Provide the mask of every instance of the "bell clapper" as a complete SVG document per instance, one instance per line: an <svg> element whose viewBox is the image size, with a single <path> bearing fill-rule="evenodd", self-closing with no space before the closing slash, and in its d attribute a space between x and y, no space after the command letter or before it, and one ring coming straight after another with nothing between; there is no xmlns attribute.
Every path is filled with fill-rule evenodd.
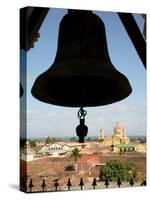
<svg viewBox="0 0 150 200"><path fill-rule="evenodd" d="M87 111L83 109L83 107L82 105L78 112L78 117L80 121L80 123L76 128L76 133L79 138L79 143L84 143L84 137L87 136L88 128L85 124L85 117L87 113Z"/></svg>

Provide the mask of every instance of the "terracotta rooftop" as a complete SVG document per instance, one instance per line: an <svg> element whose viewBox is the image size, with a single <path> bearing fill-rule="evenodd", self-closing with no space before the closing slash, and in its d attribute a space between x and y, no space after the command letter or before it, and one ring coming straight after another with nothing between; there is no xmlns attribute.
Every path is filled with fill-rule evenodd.
<svg viewBox="0 0 150 200"><path fill-rule="evenodd" d="M100 163L100 159L99 156L87 155L83 155L78 161L79 163L83 163L87 161L89 161L94 164L99 164Z"/></svg>

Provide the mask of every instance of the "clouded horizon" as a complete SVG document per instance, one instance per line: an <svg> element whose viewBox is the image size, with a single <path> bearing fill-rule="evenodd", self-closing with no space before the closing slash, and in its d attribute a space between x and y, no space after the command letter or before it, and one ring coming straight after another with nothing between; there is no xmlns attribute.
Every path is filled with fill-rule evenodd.
<svg viewBox="0 0 150 200"><path fill-rule="evenodd" d="M137 136L146 135L146 125L145 127L146 117L146 104L137 105L131 104L127 104L117 103L119 104L114 104L102 107L98 107L94 109L92 108L84 108L87 110L86 123L89 129L87 138L93 136L98 136L98 133L101 127L104 129L105 135L112 135L113 131L116 121L119 121L122 127L126 128L126 134L129 136ZM77 113L78 109L65 109L67 110L61 109L63 110L49 111L45 111L41 112L37 111L28 111L27 127L28 137L32 138L33 137L44 137L48 136L53 137L63 137L65 136L72 137L76 136L75 128L80 123L77 117ZM145 116L144 118L139 121L140 116Z"/></svg>

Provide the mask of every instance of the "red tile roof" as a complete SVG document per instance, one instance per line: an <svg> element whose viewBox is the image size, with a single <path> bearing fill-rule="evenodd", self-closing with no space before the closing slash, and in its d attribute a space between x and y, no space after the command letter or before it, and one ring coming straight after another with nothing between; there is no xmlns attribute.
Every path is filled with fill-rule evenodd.
<svg viewBox="0 0 150 200"><path fill-rule="evenodd" d="M83 155L78 161L79 163L83 163L89 161L94 164L99 164L100 162L100 157L99 156L87 155Z"/></svg>

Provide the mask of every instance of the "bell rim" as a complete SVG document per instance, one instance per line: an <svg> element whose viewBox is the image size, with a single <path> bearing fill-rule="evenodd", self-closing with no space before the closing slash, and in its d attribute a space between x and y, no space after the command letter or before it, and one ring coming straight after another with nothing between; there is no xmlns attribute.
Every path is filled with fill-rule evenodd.
<svg viewBox="0 0 150 200"><path fill-rule="evenodd" d="M93 77L97 77L100 78L100 75L94 74L96 73L89 74L81 73L80 75L77 73L72 72L65 74L65 70L59 70L59 72L56 72L56 71L49 68L49 70L48 70L42 74L36 79L32 88L31 92L34 98L35 98L42 102L58 106L69 107L80 107L79 103L78 105L66 103L60 104L62 103L58 103L56 99L54 99L46 94L43 96L42 97L39 93L40 90L44 90L43 89L42 83L43 84L47 85L49 79L52 80L58 80L62 78L68 77L80 77L85 76L89 78ZM91 105L84 105L84 107L92 107L103 106L115 103L122 100L126 98L131 94L132 90L131 86L127 78L121 73L114 68L111 72L116 76L110 76L109 72L105 77L113 79L119 83L122 84L122 88L125 82L128 87L128 91L126 91L125 95L121 97L117 98L115 98L115 100L111 102L102 104L103 103L99 103ZM38 82L38 86L36 89L35 86Z"/></svg>

